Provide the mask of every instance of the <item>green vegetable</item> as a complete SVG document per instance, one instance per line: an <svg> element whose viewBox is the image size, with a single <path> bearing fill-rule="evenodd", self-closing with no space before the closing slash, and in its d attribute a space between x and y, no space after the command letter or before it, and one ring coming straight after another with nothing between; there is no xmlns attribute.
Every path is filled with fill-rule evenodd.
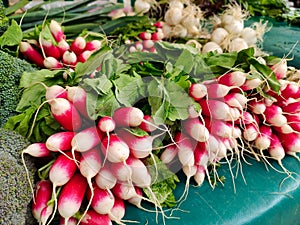
<svg viewBox="0 0 300 225"><path fill-rule="evenodd" d="M20 91L18 87L20 82L20 78L24 71L33 71L36 69L32 65L25 61L18 58L12 56L0 50L0 60L1 64L0 69L0 106L1 104L0 111L0 127L2 127L9 117L17 114L16 110L15 110L18 103L20 99L19 92Z"/></svg>
<svg viewBox="0 0 300 225"><path fill-rule="evenodd" d="M6 18L5 12L5 8L3 4L3 1L1 0L0 3L0 36L5 30L6 32L6 30L9 25L9 20L7 16Z"/></svg>
<svg viewBox="0 0 300 225"><path fill-rule="evenodd" d="M30 144L25 138L18 134L18 133L0 128L0 191L1 189L0 198L0 224L13 225L32 225L36 224L36 220L32 217L30 205L32 194L26 174L21 159L20 152ZM36 169L31 157L25 157L25 160L29 173L30 180L33 184Z"/></svg>

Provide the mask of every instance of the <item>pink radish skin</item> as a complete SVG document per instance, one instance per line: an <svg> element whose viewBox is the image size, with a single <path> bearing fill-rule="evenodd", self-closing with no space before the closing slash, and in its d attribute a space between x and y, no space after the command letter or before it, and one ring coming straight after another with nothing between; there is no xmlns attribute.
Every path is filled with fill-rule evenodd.
<svg viewBox="0 0 300 225"><path fill-rule="evenodd" d="M88 50L93 52L98 50L101 49L102 45L102 42L99 40L94 40L86 42L86 45L84 50Z"/></svg>
<svg viewBox="0 0 300 225"><path fill-rule="evenodd" d="M77 55L78 55L84 51L86 46L86 41L84 37L79 36L78 38L77 36L71 44L70 47L71 51L72 51Z"/></svg>
<svg viewBox="0 0 300 225"><path fill-rule="evenodd" d="M67 221L67 223L65 219L66 218L60 217L60 225L77 225L78 224L78 220L76 218L72 217L70 217Z"/></svg>
<svg viewBox="0 0 300 225"><path fill-rule="evenodd" d="M200 166L204 166L205 168L208 164L208 162L209 156L208 158L208 153L205 142L198 142L196 147L194 151L194 157L195 165Z"/></svg>
<svg viewBox="0 0 300 225"><path fill-rule="evenodd" d="M105 116L100 118L97 124L97 126L102 132L107 134L115 130L116 126L116 124L112 117L108 116Z"/></svg>
<svg viewBox="0 0 300 225"><path fill-rule="evenodd" d="M46 56L49 57L49 56L54 58L58 60L59 60L61 56L59 48L52 43L51 41L41 38L41 47Z"/></svg>
<svg viewBox="0 0 300 225"><path fill-rule="evenodd" d="M284 134L294 133L295 131L290 125L286 124L283 125L279 127L277 126L273 126L272 128L278 132Z"/></svg>
<svg viewBox="0 0 300 225"><path fill-rule="evenodd" d="M253 141L258 137L259 133L258 127L256 125L252 124L247 124L244 129L243 132L243 136L245 139L245 140L249 141Z"/></svg>
<svg viewBox="0 0 300 225"><path fill-rule="evenodd" d="M110 162L115 163L119 162L123 162L129 157L130 151L128 145L115 134L113 134L109 136L111 137L110 138L106 137L103 138L101 148L104 155L108 157L107 158Z"/></svg>
<svg viewBox="0 0 300 225"><path fill-rule="evenodd" d="M150 136L146 135L142 136L136 136L127 131L122 129L123 130L118 130L117 133L120 138L125 141L125 142L128 146L130 148L130 152L134 157L139 158L144 158L150 155L152 151L152 147L153 141L155 138L155 136Z"/></svg>
<svg viewBox="0 0 300 225"><path fill-rule="evenodd" d="M156 127L151 125L152 124L154 124L154 122L153 118L149 115L144 115L143 120L143 122L139 125L139 129L140 128L145 131L150 133L151 132L155 131L157 129ZM144 122L146 121L150 122L148 123Z"/></svg>
<svg viewBox="0 0 300 225"><path fill-rule="evenodd" d="M123 182L130 181L132 176L132 170L127 164L127 158L126 162L112 163L111 162L110 168L112 173L115 177L119 181Z"/></svg>
<svg viewBox="0 0 300 225"><path fill-rule="evenodd" d="M33 47L30 43L25 42L21 42L19 46L20 48L20 52L31 62L37 65L38 66L43 68L44 66L44 59L42 55L35 49Z"/></svg>
<svg viewBox="0 0 300 225"><path fill-rule="evenodd" d="M112 191L115 196L124 200L127 200L131 198L136 197L137 194L136 193L134 186L131 184L118 182L113 188Z"/></svg>
<svg viewBox="0 0 300 225"><path fill-rule="evenodd" d="M91 56L93 52L88 50L85 50L78 55L77 56L77 61L83 63L87 61L90 56Z"/></svg>
<svg viewBox="0 0 300 225"><path fill-rule="evenodd" d="M66 39L66 36L65 36L62 28L60 24L54 20L51 20L49 27L50 31L52 34L54 38L57 42L61 42L59 41L64 40Z"/></svg>
<svg viewBox="0 0 300 225"><path fill-rule="evenodd" d="M139 108L133 107L121 107L114 111L113 116L114 121L115 121L117 126L124 127L138 127L144 120L144 114Z"/></svg>
<svg viewBox="0 0 300 225"><path fill-rule="evenodd" d="M292 98L300 98L300 88L298 84L294 82L289 82L286 86L280 93L283 98L286 99L291 97Z"/></svg>
<svg viewBox="0 0 300 225"><path fill-rule="evenodd" d="M208 130L198 118L190 118L188 119L183 121L183 131L186 133L195 140L200 142L204 142L208 140L209 136L209 132Z"/></svg>
<svg viewBox="0 0 300 225"><path fill-rule="evenodd" d="M228 73L221 76L217 78L219 84L221 84L225 85L229 87L229 86L233 86L237 87L241 86L245 83L247 75L246 73L239 71L233 71L235 72Z"/></svg>
<svg viewBox="0 0 300 225"><path fill-rule="evenodd" d="M94 148L92 149L82 153L81 155L79 167L80 172L89 182L87 183L91 183L92 178L96 176L100 170L102 165L100 150L99 148Z"/></svg>
<svg viewBox="0 0 300 225"><path fill-rule="evenodd" d="M229 124L224 121L220 120L210 119L206 117L205 118L205 125L210 133L214 135L216 135L220 137L228 138L232 136L233 132L233 130L231 126L229 126Z"/></svg>
<svg viewBox="0 0 300 225"><path fill-rule="evenodd" d="M137 51L142 51L144 48L142 42L135 42L135 47Z"/></svg>
<svg viewBox="0 0 300 225"><path fill-rule="evenodd" d="M285 151L277 135L273 134L272 133L271 139L271 143L269 149L268 147L268 151L270 155L270 156L279 162L285 157Z"/></svg>
<svg viewBox="0 0 300 225"><path fill-rule="evenodd" d="M152 49L150 48L154 47L154 41L152 40L144 40L143 43L143 48L146 49Z"/></svg>
<svg viewBox="0 0 300 225"><path fill-rule="evenodd" d="M110 169L106 167L102 167L98 173L95 177L95 181L98 187L102 189L106 189L108 190L113 188L117 182L117 178L115 177Z"/></svg>
<svg viewBox="0 0 300 225"><path fill-rule="evenodd" d="M298 101L288 104L284 107L283 108L284 112L291 114L299 113L300 111L300 101Z"/></svg>
<svg viewBox="0 0 300 225"><path fill-rule="evenodd" d="M253 78L255 79L250 79L246 80L246 82L241 86L240 87L243 91L247 91L252 90L260 86L263 82L263 81L258 78Z"/></svg>
<svg viewBox="0 0 300 225"><path fill-rule="evenodd" d="M56 58L49 56L45 58L43 64L45 68L50 69L59 69L63 68L63 66L60 61L59 62Z"/></svg>
<svg viewBox="0 0 300 225"><path fill-rule="evenodd" d="M138 207L139 208L144 208L141 205L143 196L143 192L142 189L136 186L134 187L135 191L135 194L136 192L135 196L132 197L127 200L129 203L134 205Z"/></svg>
<svg viewBox="0 0 300 225"><path fill-rule="evenodd" d="M159 21L155 23L152 25L158 28L162 28L164 23L163 21Z"/></svg>
<svg viewBox="0 0 300 225"><path fill-rule="evenodd" d="M62 40L58 42L57 46L60 52L61 56L67 51L70 49L70 45L65 41L67 40L62 39Z"/></svg>
<svg viewBox="0 0 300 225"><path fill-rule="evenodd" d="M263 114L265 112L266 108L266 104L262 101L251 100L253 101L248 102L248 106L251 111L256 114Z"/></svg>
<svg viewBox="0 0 300 225"><path fill-rule="evenodd" d="M65 98L66 100L67 96L67 92L66 89L59 85L53 85L49 87L46 87L46 95L45 93L46 100L51 100L57 98Z"/></svg>
<svg viewBox="0 0 300 225"><path fill-rule="evenodd" d="M151 33L146 32L142 32L139 34L139 38L141 38L143 40L150 40L151 38Z"/></svg>
<svg viewBox="0 0 300 225"><path fill-rule="evenodd" d="M256 121L253 115L250 113L246 111L243 111L241 115L241 118L239 120L235 121L235 125L236 124L243 126L246 124L254 123L255 125Z"/></svg>
<svg viewBox="0 0 300 225"><path fill-rule="evenodd" d="M108 215L102 215L98 213L93 210L89 210L83 218L81 222L81 225L112 225L112 223Z"/></svg>
<svg viewBox="0 0 300 225"><path fill-rule="evenodd" d="M231 87L221 84L219 84L215 83L217 84L212 84L206 85L207 89L207 92L208 98L213 99L218 98L222 98L226 96L229 92L231 89Z"/></svg>
<svg viewBox="0 0 300 225"><path fill-rule="evenodd" d="M246 107L247 103L247 97L246 97L242 94L241 93L231 92L232 93L228 93L224 98L225 103L232 107L235 107L239 109L239 110L243 110Z"/></svg>
<svg viewBox="0 0 300 225"><path fill-rule="evenodd" d="M180 162L183 166L192 166L195 164L194 157L195 142L192 139L185 135L181 133L177 133L175 137L175 141L177 142L178 151L177 155Z"/></svg>
<svg viewBox="0 0 300 225"><path fill-rule="evenodd" d="M87 193L88 199L91 199L91 206L97 213L102 214L109 214L114 204L114 197L109 191L102 189L101 189L96 185L94 185L94 190L93 188L94 194L93 198L92 195L91 197L91 192L89 189ZM92 199L90 198L92 197Z"/></svg>
<svg viewBox="0 0 300 225"><path fill-rule="evenodd" d="M67 224L69 218L70 218L76 214L79 210L82 204L85 194L88 185L85 177L84 177L79 173L75 173L72 177L63 187L58 200L58 211L61 217L65 218L65 224Z"/></svg>
<svg viewBox="0 0 300 225"><path fill-rule="evenodd" d="M81 117L79 113L72 103L66 99L62 98L58 98L54 99L49 102L51 110L53 116L63 128L69 131L75 131L79 129L80 129L81 125L82 125L82 121Z"/></svg>
<svg viewBox="0 0 300 225"><path fill-rule="evenodd" d="M71 142L72 147L72 151L73 150L80 152L85 152L93 148L100 143L103 136L102 132L95 126L91 126L93 127L90 127L80 131L81 132L76 133Z"/></svg>
<svg viewBox="0 0 300 225"><path fill-rule="evenodd" d="M51 151L47 148L45 143L41 142L42 143L34 143L30 144L27 148L22 151L22 154L28 154L34 157L46 157L50 155Z"/></svg>
<svg viewBox="0 0 300 225"><path fill-rule="evenodd" d="M196 84L192 84L189 89L189 95L196 101L198 101L203 98L207 95L207 88L204 84L198 83L194 83Z"/></svg>
<svg viewBox="0 0 300 225"><path fill-rule="evenodd" d="M282 109L280 107L273 104L272 106L266 107L266 109L264 113L266 120L266 121L272 125L279 127L284 125L287 124L287 118L283 115L282 114Z"/></svg>
<svg viewBox="0 0 300 225"><path fill-rule="evenodd" d="M300 115L298 114L290 115L286 114L288 115L285 115L287 119L288 123L288 124L291 128L297 132L300 132Z"/></svg>
<svg viewBox="0 0 300 225"><path fill-rule="evenodd" d="M69 50L67 52L66 50L62 56L62 60L65 65L73 67L77 64L77 56L73 51Z"/></svg>
<svg viewBox="0 0 300 225"><path fill-rule="evenodd" d="M155 41L159 41L163 39L164 37L164 35L162 31L157 31L159 32L152 33L151 38L151 40Z"/></svg>
<svg viewBox="0 0 300 225"><path fill-rule="evenodd" d="M203 184L205 177L206 174L205 169L203 166L197 166L197 168L196 172L194 176L194 179L197 185L197 186L201 186Z"/></svg>
<svg viewBox="0 0 300 225"><path fill-rule="evenodd" d="M262 151L263 150L265 150L269 148L271 144L272 128L270 126L264 125L260 125L259 130L259 134L257 138L255 139L254 144L256 148Z"/></svg>
<svg viewBox="0 0 300 225"><path fill-rule="evenodd" d="M79 112L81 114L86 118L89 118L87 110L86 101L86 96L87 94L85 90L79 86L74 86L72 87L68 86L67 88L66 86L67 95L67 99L71 102L72 102L74 106Z"/></svg>
<svg viewBox="0 0 300 225"><path fill-rule="evenodd" d="M109 214L108 214L111 220L117 222L117 223L120 222L125 215L125 211L126 212L124 200L123 200L119 198L115 197L114 205L113 206Z"/></svg>
<svg viewBox="0 0 300 225"><path fill-rule="evenodd" d="M277 64L273 65L270 67L273 71L277 79L281 79L286 78L287 74L287 69L288 71L287 64L287 60L285 59L281 59Z"/></svg>
<svg viewBox="0 0 300 225"><path fill-rule="evenodd" d="M142 188L150 188L151 182L151 177L146 166L140 159L133 157L129 157L126 161L127 165L131 168L132 173L131 175L132 181L135 185L136 186Z"/></svg>
<svg viewBox="0 0 300 225"><path fill-rule="evenodd" d="M59 132L55 133L48 137L45 143L46 147L51 151L54 152L71 150L72 146L71 147L71 142L74 137L75 133L70 131L61 131L63 132Z"/></svg>
<svg viewBox="0 0 300 225"><path fill-rule="evenodd" d="M162 153L160 157L160 159L164 164L168 164L172 162L176 157L178 153L178 149L175 145L171 145L171 146L166 147L164 151Z"/></svg>
<svg viewBox="0 0 300 225"><path fill-rule="evenodd" d="M40 222L41 217L41 213L44 208L47 207L47 204L50 199L51 201L52 191L52 183L48 180L40 180L42 181L38 181L35 186L35 192L34 197L35 201L33 201L32 206L32 214L37 221Z"/></svg>
<svg viewBox="0 0 300 225"><path fill-rule="evenodd" d="M280 141L281 139L281 143L284 148L286 153L288 152L292 152L299 153L300 151L300 141L299 134L293 133L286 134L278 133L277 134L277 135Z"/></svg>
<svg viewBox="0 0 300 225"><path fill-rule="evenodd" d="M46 207L42 209L40 216L40 224L44 225L46 224L48 219L49 219L52 214L53 216L54 204L52 203L46 206Z"/></svg>
<svg viewBox="0 0 300 225"><path fill-rule="evenodd" d="M232 121L232 113L229 106L224 102L222 101L211 99L206 100L204 99L200 99L202 100L198 101L200 105L202 110L202 114L206 116L213 117L211 118L221 120L228 121Z"/></svg>

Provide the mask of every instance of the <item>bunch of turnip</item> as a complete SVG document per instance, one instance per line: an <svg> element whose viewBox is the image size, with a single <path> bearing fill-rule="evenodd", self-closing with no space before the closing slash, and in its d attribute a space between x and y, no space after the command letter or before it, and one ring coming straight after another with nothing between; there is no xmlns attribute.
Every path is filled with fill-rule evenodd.
<svg viewBox="0 0 300 225"><path fill-rule="evenodd" d="M210 32L211 36L202 48L202 52L216 51L220 53L224 52L239 51L252 47L257 48L260 41L261 42L264 34L267 30L267 22L262 24L262 21L253 23L251 26L245 27L244 23L248 16L248 13L242 9L240 5L236 4L229 4L225 10L219 15L215 15L212 20L212 24L213 28Z"/></svg>
<svg viewBox="0 0 300 225"><path fill-rule="evenodd" d="M201 24L200 22L204 19L204 15L200 8L196 6L196 5L189 1L177 0L172 0L168 2L168 8L164 16L164 22L163 31L165 38L178 38L176 37L184 38L188 37L189 38L197 38L201 36Z"/></svg>
<svg viewBox="0 0 300 225"><path fill-rule="evenodd" d="M67 40L62 28L59 23L52 19L48 28L50 32L48 36L41 33L38 40L23 40L20 44L20 51L25 58L29 61L35 64L41 68L53 69L70 68L74 68L78 62L85 62L95 51L99 50L102 46L102 41L97 39L91 40L87 40L86 37L79 36L72 40Z"/></svg>

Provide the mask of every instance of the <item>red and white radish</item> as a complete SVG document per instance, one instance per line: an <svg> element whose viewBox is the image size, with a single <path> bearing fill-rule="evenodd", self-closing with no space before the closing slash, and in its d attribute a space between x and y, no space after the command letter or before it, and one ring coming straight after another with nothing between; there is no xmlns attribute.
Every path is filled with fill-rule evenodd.
<svg viewBox="0 0 300 225"><path fill-rule="evenodd" d="M108 215L103 215L98 213L91 209L91 210L88 211L82 219L81 224L82 225L112 225L112 221L110 219Z"/></svg>
<svg viewBox="0 0 300 225"><path fill-rule="evenodd" d="M228 86L237 86L237 87L241 86L245 83L247 75L247 74L241 71L232 71L234 72L227 73L217 78L219 84L222 84Z"/></svg>
<svg viewBox="0 0 300 225"><path fill-rule="evenodd" d="M77 55L78 55L84 51L86 46L86 41L84 37L80 36L79 36L77 37L73 40L73 41L70 46L71 51L75 53Z"/></svg>
<svg viewBox="0 0 300 225"><path fill-rule="evenodd" d="M61 26L57 21L53 20L51 20L49 27L50 31L52 34L54 38L57 42L61 42L59 41L64 40L66 39L66 37Z"/></svg>
<svg viewBox="0 0 300 225"><path fill-rule="evenodd" d="M89 116L87 110L86 97L87 93L86 92L82 87L78 86L74 86L72 87L68 86L67 88L66 86L67 95L67 99L71 102L72 102L74 106L85 118L89 118Z"/></svg>
<svg viewBox="0 0 300 225"><path fill-rule="evenodd" d="M71 142L75 135L75 133L71 131L62 131L53 134L48 137L45 143L46 147L51 151L53 152L57 152L71 150L72 147Z"/></svg>
<svg viewBox="0 0 300 225"><path fill-rule="evenodd" d="M183 121L182 123L183 128L183 132L187 133L188 135L197 141L202 142L203 142L207 141L209 136L209 132L207 128L205 126L199 119L200 118L190 118L188 119Z"/></svg>
<svg viewBox="0 0 300 225"><path fill-rule="evenodd" d="M21 53L31 62L37 65L38 66L43 68L44 66L44 59L41 53L34 48L30 43L21 41L19 46L20 50Z"/></svg>
<svg viewBox="0 0 300 225"><path fill-rule="evenodd" d="M196 101L197 101L203 98L207 95L207 88L204 84L200 83L195 83L191 85L189 89L189 95Z"/></svg>

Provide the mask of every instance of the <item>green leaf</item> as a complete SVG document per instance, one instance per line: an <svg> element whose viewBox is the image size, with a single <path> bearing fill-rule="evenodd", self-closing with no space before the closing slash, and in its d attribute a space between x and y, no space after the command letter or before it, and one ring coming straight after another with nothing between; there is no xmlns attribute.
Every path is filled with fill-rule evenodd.
<svg viewBox="0 0 300 225"><path fill-rule="evenodd" d="M139 75L135 73L135 76L131 76L124 74L123 74L117 79L113 81L115 88L115 94L118 101L122 104L126 106L131 106L138 102L139 100L145 96L145 83L146 83Z"/></svg>
<svg viewBox="0 0 300 225"><path fill-rule="evenodd" d="M130 128L123 128L135 136L140 137L148 136L149 134L144 130L138 127L134 127Z"/></svg>
<svg viewBox="0 0 300 225"><path fill-rule="evenodd" d="M56 41L53 36L50 30L48 25L45 25L41 31L40 32L40 37L44 39L45 40L50 41L54 44L56 44Z"/></svg>
<svg viewBox="0 0 300 225"><path fill-rule="evenodd" d="M84 79L81 85L87 92L93 91L97 93L98 95L102 95L108 93L111 89L113 85L106 75L100 75L99 77L90 79L91 78Z"/></svg>
<svg viewBox="0 0 300 225"><path fill-rule="evenodd" d="M188 50L184 48L180 55L173 66L178 67L182 66L184 72L189 73L191 72L193 67L194 57L192 53Z"/></svg>
<svg viewBox="0 0 300 225"><path fill-rule="evenodd" d="M20 27L15 20L12 20L10 25L0 38L0 45L2 49L5 46L13 46L20 45L18 44L22 41L23 35L22 31Z"/></svg>

